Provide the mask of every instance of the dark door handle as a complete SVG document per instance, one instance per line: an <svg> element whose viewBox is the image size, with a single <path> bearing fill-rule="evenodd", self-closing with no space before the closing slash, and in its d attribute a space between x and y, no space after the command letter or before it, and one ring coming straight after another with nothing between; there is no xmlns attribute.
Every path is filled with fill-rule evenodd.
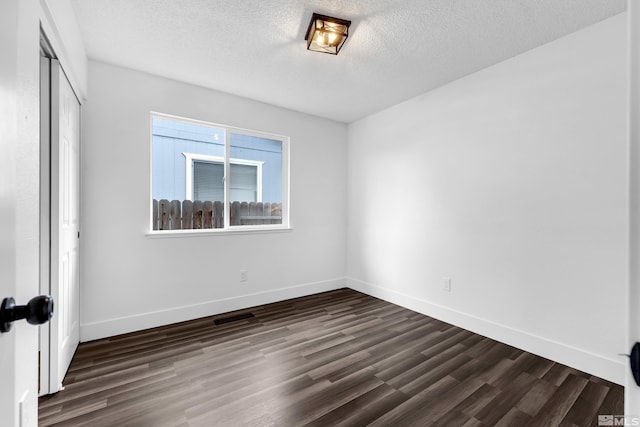
<svg viewBox="0 0 640 427"><path fill-rule="evenodd" d="M11 328L11 323L17 320L26 319L28 323L35 325L39 325L47 322L52 318L54 310L54 301L52 297L48 295L42 295L33 298L25 305L19 306L15 305L15 301L12 297L4 298L0 307L0 333L9 332Z"/></svg>
<svg viewBox="0 0 640 427"><path fill-rule="evenodd" d="M640 386L640 342L636 342L632 348L630 356L630 365L633 376L635 381L638 386Z"/></svg>

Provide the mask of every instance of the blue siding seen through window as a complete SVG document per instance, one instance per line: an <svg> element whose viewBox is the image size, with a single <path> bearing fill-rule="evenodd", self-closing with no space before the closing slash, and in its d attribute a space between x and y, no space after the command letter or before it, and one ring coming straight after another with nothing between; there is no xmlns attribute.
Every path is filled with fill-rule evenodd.
<svg viewBox="0 0 640 427"><path fill-rule="evenodd" d="M224 158L225 130L214 127L178 121L160 117L152 117L152 199L186 200L187 163L184 153L196 154ZM240 134L230 133L230 158L262 162L262 200L274 203L282 203L282 145L280 141ZM256 167L231 163L230 200L256 201L255 190L247 186L250 174L256 171ZM205 171L206 166L199 167L194 165L194 174L201 178L210 173L214 182L222 172L211 170ZM195 186L193 198L200 196L204 197L204 193L197 195ZM206 191L213 191L214 184ZM218 193L208 193L207 198L211 196Z"/></svg>

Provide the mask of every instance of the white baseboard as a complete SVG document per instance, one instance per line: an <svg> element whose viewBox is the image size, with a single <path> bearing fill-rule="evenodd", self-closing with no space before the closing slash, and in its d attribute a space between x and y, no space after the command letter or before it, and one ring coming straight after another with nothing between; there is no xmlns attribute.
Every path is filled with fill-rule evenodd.
<svg viewBox="0 0 640 427"><path fill-rule="evenodd" d="M612 359L520 330L501 324L480 318L389 289L354 279L348 277L346 285L350 288L454 325L515 347L560 363L599 377L620 385L625 385L626 362Z"/></svg>
<svg viewBox="0 0 640 427"><path fill-rule="evenodd" d="M342 288L346 286L346 278L337 278L329 280L304 284L286 288L276 289L264 292L244 295L236 297L205 302L197 304L173 308L90 323L80 324L80 341L84 342L175 323L265 304Z"/></svg>

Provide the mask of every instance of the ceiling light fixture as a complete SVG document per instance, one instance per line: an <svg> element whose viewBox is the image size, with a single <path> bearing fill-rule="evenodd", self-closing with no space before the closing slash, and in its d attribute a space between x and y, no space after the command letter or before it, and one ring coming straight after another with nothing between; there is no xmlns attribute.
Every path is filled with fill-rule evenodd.
<svg viewBox="0 0 640 427"><path fill-rule="evenodd" d="M307 42L307 50L337 55L348 37L348 32L351 21L341 19L313 13L305 38Z"/></svg>

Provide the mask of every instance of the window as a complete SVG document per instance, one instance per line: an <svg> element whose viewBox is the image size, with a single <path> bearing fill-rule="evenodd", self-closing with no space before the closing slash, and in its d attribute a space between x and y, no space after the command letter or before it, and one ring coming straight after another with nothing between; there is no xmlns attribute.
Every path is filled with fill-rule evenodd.
<svg viewBox="0 0 640 427"><path fill-rule="evenodd" d="M184 153L186 160L186 198L190 200L223 200L224 194L224 158L190 153ZM232 165L230 177L230 200L243 200L251 202L262 202L262 167L265 161L260 161L230 158L230 164Z"/></svg>
<svg viewBox="0 0 640 427"><path fill-rule="evenodd" d="M288 226L288 138L280 136L153 113L151 117L152 149L152 230L184 230L282 228Z"/></svg>

